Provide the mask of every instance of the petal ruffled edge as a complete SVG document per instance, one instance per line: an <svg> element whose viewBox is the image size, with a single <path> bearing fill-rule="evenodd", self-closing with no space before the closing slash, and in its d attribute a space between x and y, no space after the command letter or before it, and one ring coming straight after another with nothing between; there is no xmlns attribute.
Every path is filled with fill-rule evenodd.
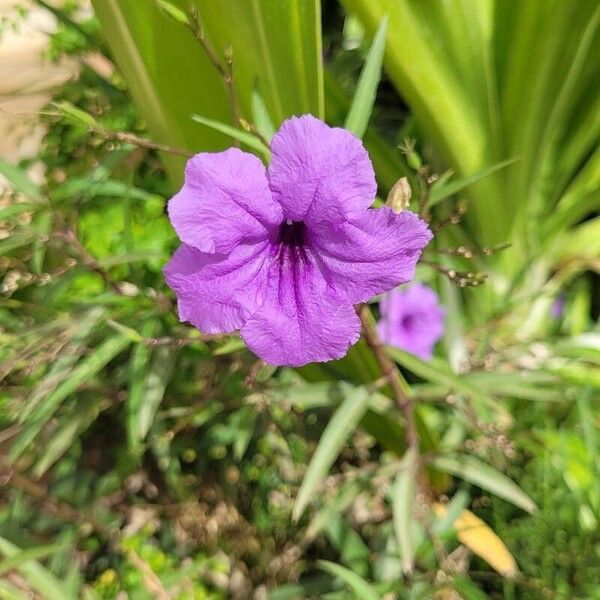
<svg viewBox="0 0 600 600"><path fill-rule="evenodd" d="M297 221L305 220L307 224L326 221L333 223L343 221L372 205L376 195L377 187L371 161L361 141L345 129L330 127L309 114L286 120L271 141L272 159L268 171L269 185L275 199L282 207L285 218Z"/></svg>
<svg viewBox="0 0 600 600"><path fill-rule="evenodd" d="M198 153L187 162L185 173L185 181L181 189L168 203L169 218L180 239L185 243L207 253L227 253L242 241L265 239L282 220L282 209L273 199L268 186L265 167L257 157L236 148L231 148L222 153Z"/></svg>
<svg viewBox="0 0 600 600"><path fill-rule="evenodd" d="M205 254L186 244L182 244L164 268L165 279L177 297L178 311L180 320L189 322L205 334L228 333L240 329L247 320L263 302L267 284L267 276L270 246L268 242L258 242L253 244L241 244L228 255Z"/></svg>
<svg viewBox="0 0 600 600"><path fill-rule="evenodd" d="M416 265L423 250L433 237L426 223L415 214L407 211L397 214L387 207L364 211L362 215L349 222L313 230L310 243L314 246L320 267L328 281L338 289L343 290L350 302L354 304L370 300L373 296L390 290L413 279Z"/></svg>

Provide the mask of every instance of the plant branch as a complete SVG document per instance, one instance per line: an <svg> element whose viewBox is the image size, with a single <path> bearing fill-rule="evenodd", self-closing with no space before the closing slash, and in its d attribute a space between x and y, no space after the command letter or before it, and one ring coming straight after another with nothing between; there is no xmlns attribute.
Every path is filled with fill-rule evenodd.
<svg viewBox="0 0 600 600"><path fill-rule="evenodd" d="M376 324L369 307L365 304L357 310L362 324L364 337L378 364L383 376L387 378L391 387L394 400L404 417L406 429L406 439L408 448L418 453L419 443L413 404L408 392L407 385L394 362L389 357L378 335Z"/></svg>
<svg viewBox="0 0 600 600"><path fill-rule="evenodd" d="M233 125L236 127L241 123L241 113L236 93L234 77L233 56L233 52L230 46L227 47L224 54L225 60L224 66L206 37L197 8L193 5L188 22L188 26L194 36L201 46L213 67L223 79L229 99L231 109ZM239 146L239 140L235 144Z"/></svg>
<svg viewBox="0 0 600 600"><path fill-rule="evenodd" d="M95 130L94 131L106 139L115 141L128 143L146 149L159 151L188 158L192 158L193 154L183 149L167 145L154 142L138 136L129 132L114 132L107 130Z"/></svg>

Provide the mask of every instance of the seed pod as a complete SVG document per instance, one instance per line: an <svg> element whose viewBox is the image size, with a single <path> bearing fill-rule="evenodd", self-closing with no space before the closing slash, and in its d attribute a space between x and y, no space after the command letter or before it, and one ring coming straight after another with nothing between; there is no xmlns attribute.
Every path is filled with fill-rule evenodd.
<svg viewBox="0 0 600 600"><path fill-rule="evenodd" d="M410 185L406 177L401 177L394 185L389 192L386 201L386 206L390 207L397 214L408 208L412 194Z"/></svg>

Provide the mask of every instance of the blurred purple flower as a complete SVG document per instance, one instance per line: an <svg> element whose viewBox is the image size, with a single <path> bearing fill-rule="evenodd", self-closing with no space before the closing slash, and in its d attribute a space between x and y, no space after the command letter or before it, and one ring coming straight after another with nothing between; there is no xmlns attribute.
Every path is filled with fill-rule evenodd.
<svg viewBox="0 0 600 600"><path fill-rule="evenodd" d="M398 347L415 355L424 360L429 360L432 356L434 346L443 334L445 311L439 304L437 294L431 289L425 285L416 283L403 290L395 290L386 295L380 303L381 319L378 326L381 339L386 344Z"/></svg>
<svg viewBox="0 0 600 600"><path fill-rule="evenodd" d="M557 319L561 318L564 312L566 302L564 294L560 294L554 301L551 306L550 312L553 319Z"/></svg>
<svg viewBox="0 0 600 600"><path fill-rule="evenodd" d="M187 163L183 188L169 201L168 215L182 243L165 268L166 280L178 297L179 318L208 333L226 333L239 329L249 348L271 365L297 365L343 357L360 336L360 322L352 306L413 278L416 261L432 235L424 222L411 212L396 214L387 208L369 210L377 190L371 162L360 141L344 129L331 128L310 115L288 119L271 141L272 161L267 171L257 157L234 148L218 153L199 153Z"/></svg>

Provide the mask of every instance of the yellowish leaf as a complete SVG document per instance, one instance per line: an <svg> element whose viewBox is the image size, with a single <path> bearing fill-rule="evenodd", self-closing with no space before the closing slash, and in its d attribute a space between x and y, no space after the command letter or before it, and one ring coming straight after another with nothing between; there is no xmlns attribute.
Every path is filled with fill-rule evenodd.
<svg viewBox="0 0 600 600"><path fill-rule="evenodd" d="M508 578L516 576L518 572L516 561L503 542L488 525L469 510L463 510L453 524L459 541L476 555L484 560L501 575ZM441 517L447 513L447 506L435 502L433 509L436 515Z"/></svg>

